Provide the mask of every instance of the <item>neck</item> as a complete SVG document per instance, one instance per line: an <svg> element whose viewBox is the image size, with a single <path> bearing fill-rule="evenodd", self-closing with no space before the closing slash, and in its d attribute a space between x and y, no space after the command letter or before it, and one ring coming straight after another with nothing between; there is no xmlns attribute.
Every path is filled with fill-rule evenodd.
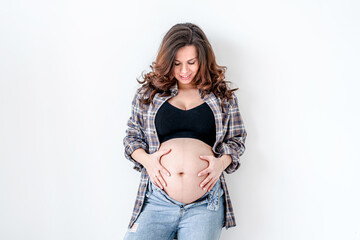
<svg viewBox="0 0 360 240"><path fill-rule="evenodd" d="M195 85L191 84L182 84L178 82L178 89L183 90L190 90L197 89L199 88Z"/></svg>

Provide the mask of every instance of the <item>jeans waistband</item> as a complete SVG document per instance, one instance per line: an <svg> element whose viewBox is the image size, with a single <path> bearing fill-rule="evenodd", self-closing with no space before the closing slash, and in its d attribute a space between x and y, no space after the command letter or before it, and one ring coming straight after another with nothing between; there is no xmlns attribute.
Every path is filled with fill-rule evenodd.
<svg viewBox="0 0 360 240"><path fill-rule="evenodd" d="M220 179L219 179L211 190L206 192L204 195L197 200L191 203L187 204L182 203L175 200L168 196L166 192L158 187L154 184L149 179L147 192L148 190L151 194L152 191L157 191L161 193L166 199L170 201L174 204L181 206L188 207L195 205L197 205L207 203L207 209L216 211L219 207L220 199L224 192L221 186L221 184Z"/></svg>

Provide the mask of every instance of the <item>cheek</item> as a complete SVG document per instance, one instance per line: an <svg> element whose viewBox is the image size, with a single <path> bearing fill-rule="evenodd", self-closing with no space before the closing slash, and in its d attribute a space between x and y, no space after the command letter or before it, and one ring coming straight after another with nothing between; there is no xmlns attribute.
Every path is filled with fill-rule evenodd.
<svg viewBox="0 0 360 240"><path fill-rule="evenodd" d="M193 66L192 69L193 72L196 73L198 72L199 68L198 66Z"/></svg>

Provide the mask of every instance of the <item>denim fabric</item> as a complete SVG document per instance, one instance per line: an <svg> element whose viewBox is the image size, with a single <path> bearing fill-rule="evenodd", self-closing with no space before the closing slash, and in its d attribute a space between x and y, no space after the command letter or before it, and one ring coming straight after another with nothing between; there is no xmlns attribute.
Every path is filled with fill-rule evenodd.
<svg viewBox="0 0 360 240"><path fill-rule="evenodd" d="M162 190L149 181L148 188L145 195L146 196L143 208L138 218L130 230L129 228L124 239L127 240L164 240L176 238L180 240L214 240L219 239L225 220L224 192L219 180L212 189L203 196L194 202L189 204L184 204L173 199Z"/></svg>

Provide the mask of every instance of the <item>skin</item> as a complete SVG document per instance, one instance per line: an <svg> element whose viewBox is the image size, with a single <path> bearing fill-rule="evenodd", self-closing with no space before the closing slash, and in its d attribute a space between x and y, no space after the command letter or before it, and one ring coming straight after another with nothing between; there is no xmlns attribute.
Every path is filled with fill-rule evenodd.
<svg viewBox="0 0 360 240"><path fill-rule="evenodd" d="M177 80L178 86L178 91L186 90L197 91L197 86L193 84L193 80L199 69L199 63L197 57L198 56L196 48L193 46L184 46L178 50L176 56L175 55L174 70L174 75ZM188 76L190 75L189 79L183 79L182 76Z"/></svg>
<svg viewBox="0 0 360 240"><path fill-rule="evenodd" d="M194 85L193 80L199 69L198 56L196 48L193 45L185 46L179 49L176 55L174 65L174 71L173 73L177 81L178 87L178 96L169 99L169 103L181 109L186 110L197 106L203 101L198 93L198 89L196 85ZM160 188L163 189L168 185L164 179L163 175L171 176L171 173L161 165L161 160L162 156L169 154L172 149L162 149L149 155L143 149L139 148L134 151L131 156L145 167L149 175L152 182ZM230 155L224 155L219 158L211 155L205 155L203 156L199 156L200 159L208 162L208 166L197 174L199 177L206 176L202 182L201 180L200 187L205 191L210 191L218 180L222 173L231 162L232 160ZM182 78L185 76L190 76L187 78Z"/></svg>

